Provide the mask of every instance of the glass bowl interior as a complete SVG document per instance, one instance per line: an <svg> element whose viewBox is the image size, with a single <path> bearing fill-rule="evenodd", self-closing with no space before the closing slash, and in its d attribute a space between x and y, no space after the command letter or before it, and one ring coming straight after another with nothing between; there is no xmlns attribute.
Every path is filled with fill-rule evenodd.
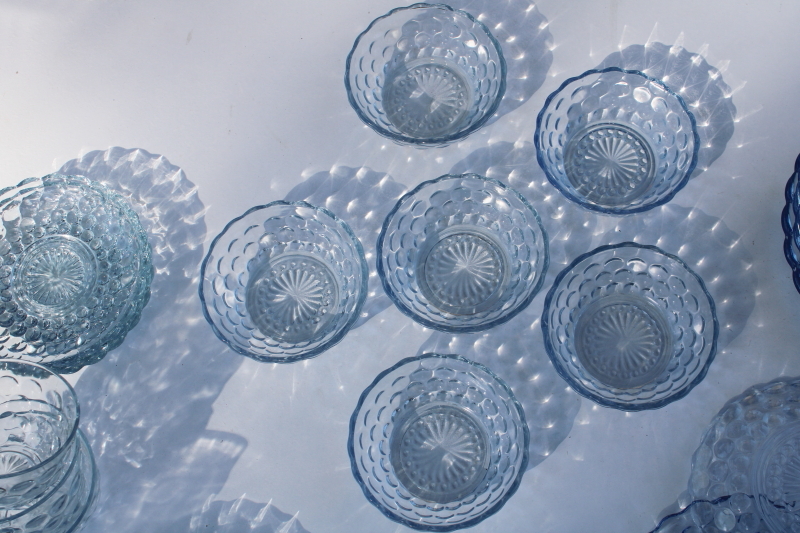
<svg viewBox="0 0 800 533"><path fill-rule="evenodd" d="M302 202L275 202L267 205L255 207L229 223L215 239L202 265L200 295L205 316L217 336L237 352L261 361L272 362L291 362L315 356L337 343L355 322L366 297L368 271L361 244L346 224L327 210Z"/></svg>
<svg viewBox="0 0 800 533"><path fill-rule="evenodd" d="M401 311L423 325L443 331L464 332L484 330L509 320L528 305L542 285L549 261L547 236L538 214L520 194L497 181L473 174L443 176L422 184L399 200L384 222L377 246L377 269L386 292Z"/></svg>
<svg viewBox="0 0 800 533"><path fill-rule="evenodd" d="M0 302L0 357L18 358L44 365L58 372L73 372L84 366L98 361L109 351L121 343L130 329L138 322L142 309L149 299L152 276L151 249L137 215L123 198L100 184L81 177L53 174L40 179L32 178L0 192L0 254L4 264L0 269L0 289L6 294Z"/></svg>
<svg viewBox="0 0 800 533"><path fill-rule="evenodd" d="M613 67L601 70L592 70L564 82L560 88L548 97L538 117L534 139L539 163L551 183L569 199L588 209L609 214L623 215L647 210L667 202L686 184L697 163L699 138L694 117L681 97L661 82L637 71L630 71Z"/></svg>
<svg viewBox="0 0 800 533"><path fill-rule="evenodd" d="M42 366L20 360L0 360L0 451L0 509L8 515L20 512L46 497L63 478L73 458L79 421L79 407L74 390L63 378Z"/></svg>
<svg viewBox="0 0 800 533"><path fill-rule="evenodd" d="M467 13L441 4L420 4L396 9L377 19L357 38L347 59L345 83L349 101L361 119L378 133L397 142L427 146L443 145L465 137L483 125L497 109L505 91L506 66L500 45L485 26Z"/></svg>
<svg viewBox="0 0 800 533"><path fill-rule="evenodd" d="M558 373L580 394L602 405L624 410L638 410L659 408L684 396L703 379L714 357L719 329L713 301L701 279L680 259L655 247L628 243L601 247L578 258L558 275L546 298L542 321L546 350Z"/></svg>
<svg viewBox="0 0 800 533"><path fill-rule="evenodd" d="M516 490L527 465L529 434L522 409L507 385L485 367L458 356L428 353L404 360L380 374L363 393L351 418L348 448L353 473L368 500L389 518L412 528L433 531L446 531L472 526L498 511Z"/></svg>

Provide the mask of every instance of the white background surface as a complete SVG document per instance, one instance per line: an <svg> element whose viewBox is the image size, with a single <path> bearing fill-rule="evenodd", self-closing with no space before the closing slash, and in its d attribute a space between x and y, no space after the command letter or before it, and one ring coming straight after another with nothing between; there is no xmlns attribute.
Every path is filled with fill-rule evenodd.
<svg viewBox="0 0 800 533"><path fill-rule="evenodd" d="M34 0L4 0L0 2L0 185L9 186L28 176L42 176L90 150L119 146L163 154L197 185L207 228L204 250L226 222L252 206L283 198L293 187L311 175L341 165L376 169L408 187L443 174L471 152L499 141L531 141L538 112L547 96L566 78L592 68L621 47L655 41L681 44L721 69L738 112L734 134L723 155L672 200L675 206L695 207L725 223L751 258L757 280L755 306L740 334L719 353L706 378L687 398L657 411L629 414L597 407L584 398L570 435L547 459L526 474L519 490L504 508L473 531L645 532L653 528L657 515L686 488L692 455L708 422L728 398L755 384L783 375L799 375L800 302L783 255L779 217L783 204L783 189L798 152L800 101L797 97L800 2L665 2L541 0L536 6L548 20L553 39L553 62L543 86L522 106L462 142L442 149L420 150L388 143L361 124L347 101L342 83L345 59L355 37L376 17L398 5L386 0L221 2L206 0L191 2L77 0L58 3ZM261 365L213 344L223 359L238 367L214 401L206 429L239 435L247 444L217 484L181 484L180 477L202 481L203 464L190 474L176 467L168 481L153 475L131 501L114 497L118 486L128 482L125 468L148 468L128 462L116 469L97 447L105 496L87 529L95 531L172 531L163 513L147 510L161 498L176 517L200 512L198 501L245 498L294 514L311 533L402 531L370 505L351 476L346 450L347 422L361 391L379 371L414 353L432 335L390 307L350 334L333 350L309 362L287 366ZM79 383L134 361L137 334L158 318L147 311L114 362L110 358L74 377L82 403L106 392ZM175 330L161 342L165 365L188 333ZM194 303L185 307L187 325L202 320L195 292ZM201 353L180 360L185 367L208 365ZM161 443L148 460L180 451ZM727 269L725 255L705 258ZM533 304L542 306L547 286ZM207 343L219 342L207 331ZM552 263L551 274L564 266Z"/></svg>

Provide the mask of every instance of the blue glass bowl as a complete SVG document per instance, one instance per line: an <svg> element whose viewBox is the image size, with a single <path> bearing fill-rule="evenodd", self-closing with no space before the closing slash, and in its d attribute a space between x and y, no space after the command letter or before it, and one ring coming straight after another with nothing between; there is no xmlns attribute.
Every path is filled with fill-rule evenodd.
<svg viewBox="0 0 800 533"><path fill-rule="evenodd" d="M368 269L362 246L347 224L325 209L302 202L279 201L253 208L230 222L214 240L202 264L199 293L205 317L218 337L236 352L263 362L289 363L309 358L321 353L339 342L357 319L367 294Z"/></svg>
<svg viewBox="0 0 800 533"><path fill-rule="evenodd" d="M800 156L796 159L794 172L788 181L785 190L785 196L786 204L782 212L781 219L782 228L785 236L784 245L784 254L788 263L792 270L792 276L796 288L800 293L800 226L798 223L798 214L800 214L800 191L798 188L798 181L800 178Z"/></svg>
<svg viewBox="0 0 800 533"><path fill-rule="evenodd" d="M579 257L558 275L546 298L542 320L542 327L546 350L557 371L576 392L602 405L628 411L660 408L684 396L703 379L715 355L719 329L714 303L703 282L681 259L657 248L629 242L610 246L603 246Z"/></svg>
<svg viewBox="0 0 800 533"><path fill-rule="evenodd" d="M506 65L500 45L485 26L466 12L455 10L445 4L418 4L396 9L373 21L365 31L358 36L347 58L345 78L345 85L349 101L361 120L381 135L400 143L422 146L441 146L465 137L480 128L497 110L506 88Z"/></svg>
<svg viewBox="0 0 800 533"><path fill-rule="evenodd" d="M350 421L348 448L353 474L368 500L390 519L415 529L431 531L448 531L473 526L499 510L518 488L528 462L529 433L522 408L507 385L485 367L458 356L427 353L420 356L405 359L380 374L362 394Z"/></svg>
<svg viewBox="0 0 800 533"><path fill-rule="evenodd" d="M427 327L447 332L468 332L484 330L507 321L526 307L541 288L549 261L547 235L538 215L525 198L499 181L474 174L444 175L436 180L424 182L401 198L385 220L377 244L377 270L386 293L403 313Z"/></svg>
<svg viewBox="0 0 800 533"><path fill-rule="evenodd" d="M800 532L800 503L797 498L800 483L800 378L779 378L768 383L754 386L728 401L712 421L692 459L692 471L689 483L689 496L694 499L714 499L730 495L745 494L754 496L757 513L772 532Z"/></svg>
<svg viewBox="0 0 800 533"><path fill-rule="evenodd" d="M611 67L601 70L590 70L577 77L566 80L559 89L549 96L538 116L534 139L538 161L551 183L569 199L588 209L607 214L622 215L645 211L668 202L688 181L697 164L699 140L694 117L680 96L663 83L640 72Z"/></svg>
<svg viewBox="0 0 800 533"><path fill-rule="evenodd" d="M0 231L0 256L3 264L0 268L0 357L20 359L41 364L60 373L74 372L84 366L99 361L110 350L121 344L129 330L135 326L150 295L150 285L153 275L150 246L137 215L123 198L100 184L81 177L54 174L41 178L32 178L0 191L0 213L2 220Z"/></svg>

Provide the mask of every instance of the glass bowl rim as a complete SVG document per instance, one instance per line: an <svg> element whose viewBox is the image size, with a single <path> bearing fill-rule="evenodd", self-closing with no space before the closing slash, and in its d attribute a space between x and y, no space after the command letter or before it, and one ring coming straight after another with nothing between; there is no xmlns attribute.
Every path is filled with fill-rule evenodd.
<svg viewBox="0 0 800 533"><path fill-rule="evenodd" d="M198 290L203 314L216 336L235 352L264 363L291 363L312 358L319 355L340 342L349 331L359 316L365 302L368 290L368 277L369 271L362 245L360 241L348 224L326 208L314 205L304 201L288 201L281 200L251 207L241 215L230 220L219 234L215 236L210 245L201 265L199 286ZM220 240L226 235L233 225L255 212L272 208L273 207L299 207L311 209L322 213L331 219L352 241L360 267L361 277L358 299L347 322L328 341L313 349L291 356L266 356L247 351L235 345L220 331L210 316L204 290L204 285L206 278L206 272L211 255Z"/></svg>
<svg viewBox="0 0 800 533"><path fill-rule="evenodd" d="M557 373L562 377L573 390L582 396L602 406L630 412L659 409L684 397L704 379L716 355L719 332L719 324L717 316L715 303L702 278L697 274L678 256L668 253L656 246L646 245L628 241L620 243L600 246L577 257L557 275L545 299L541 321L545 349L550 360ZM549 311L557 290L563 280L572 269L589 257L612 250L621 248L633 248L644 249L664 256L674 261L698 282L703 294L709 302L713 327L713 335L707 359L694 379L682 388L671 392L665 397L636 404L615 401L601 396L574 379L565 369L556 353L556 349L552 344L549 333Z"/></svg>
<svg viewBox="0 0 800 533"><path fill-rule="evenodd" d="M482 127L496 112L505 95L507 83L507 65L501 45L486 25L464 10L456 9L444 3L426 3L422 2L395 8L371 21L367 28L358 35L346 59L344 80L346 93L350 104L362 121L381 136L388 138L396 143L414 145L421 147L432 147L444 145L467 137ZM351 64L355 53L363 37L367 35L377 23L392 16L396 13L413 9L428 9L433 8L452 12L457 15L465 17L484 31L497 52L500 66L500 80L497 95L492 103L481 118L469 127L449 135L433 137L419 138L392 132L386 129L367 116L355 100L350 82Z"/></svg>
<svg viewBox="0 0 800 533"><path fill-rule="evenodd" d="M549 243L549 237L538 212L524 196L515 189L494 178L487 177L474 173L464 173L462 174L446 174L432 180L424 181L398 199L396 203L386 217L383 222L376 246L376 268L384 291L396 307L405 315L424 326L435 330L453 333L469 333L487 330L510 320L529 306L535 297L541 290L550 264ZM493 184L514 195L533 215L543 237L543 253L544 257L541 273L531 292L517 307L487 323L469 326L455 326L436 322L421 316L406 306L390 287L387 277L383 270L383 263L382 251L389 223L404 202L418 194L422 189L440 182L454 179L474 179Z"/></svg>
<svg viewBox="0 0 800 533"><path fill-rule="evenodd" d="M350 418L349 424L347 448L352 473L368 501L374 505L385 516L393 521L417 530L444 532L471 527L479 523L498 512L516 492L526 471L529 458L530 432L523 408L508 384L490 369L482 364L457 354L444 354L433 352L426 352L419 355L405 358L379 373L368 386L362 392L355 408ZM406 519L394 514L386 508L373 496L358 469L354 446L354 434L361 410L369 395L382 379L401 367L420 361L434 358L455 360L473 367L488 375L508 396L511 406L515 408L521 423L523 435L523 457L514 480L508 488L507 492L493 505L485 511L477 516L464 522L442 525L423 525Z"/></svg>
<svg viewBox="0 0 800 533"><path fill-rule="evenodd" d="M781 215L781 226L784 233L784 256L792 271L792 277L796 290L800 293L800 262L795 256L793 249L794 242L796 237L800 237L800 230L798 230L798 235L796 235L791 222L790 209L794 215L794 226L798 225L798 210L793 207L794 197L800 195L797 188L800 187L800 155L798 155L794 167L794 171L788 180L785 187L784 192L786 202ZM794 187L794 195L791 193Z"/></svg>
<svg viewBox="0 0 800 533"><path fill-rule="evenodd" d="M71 446L77 435L80 422L80 406L75 389L64 379L62 375L42 365L22 359L1 358L0 361L0 366L10 363L25 366L29 366L45 372L55 377L67 387L67 391L73 399L76 411L75 416L75 420L69 434L60 447L45 460L33 466L26 469L8 474L0 474L0 480L12 478L35 471L53 461L62 455L67 448Z"/></svg>
<svg viewBox="0 0 800 533"><path fill-rule="evenodd" d="M571 201L589 210L610 215L625 215L644 212L669 202L681 190L686 186L696 168L699 156L700 142L696 119L681 96L661 80L648 75L641 71L625 69L618 67L609 67L602 69L591 69L579 75L567 79L554 91L547 97L544 104L537 117L534 135L534 142L538 164L544 172L549 182L560 192ZM540 145L539 137L545 113L553 101L566 87L575 82L592 75L608 73L615 72L640 76L657 85L675 98L689 118L694 142L691 163L676 186L660 200L633 208L599 206L573 194L561 185L549 168Z"/></svg>

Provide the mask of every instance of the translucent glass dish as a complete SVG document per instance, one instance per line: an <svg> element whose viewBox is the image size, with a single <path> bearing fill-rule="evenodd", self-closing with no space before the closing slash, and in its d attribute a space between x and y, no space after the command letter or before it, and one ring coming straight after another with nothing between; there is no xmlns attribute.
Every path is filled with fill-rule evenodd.
<svg viewBox="0 0 800 533"><path fill-rule="evenodd" d="M689 484L689 495L694 499L714 499L730 495L746 494L755 497L755 508L772 533L800 532L800 416L800 378L780 378L771 382L754 386L728 401L712 421L692 459L692 471Z"/></svg>
<svg viewBox="0 0 800 533"><path fill-rule="evenodd" d="M621 215L645 211L668 202L688 181L697 163L699 140L694 117L680 96L663 83L640 72L611 67L601 70L590 70L577 77L566 80L559 89L549 96L538 116L534 139L538 161L551 183L569 199L588 209L608 214Z"/></svg>
<svg viewBox="0 0 800 533"><path fill-rule="evenodd" d="M547 235L538 215L525 198L499 181L472 174L443 176L423 183L401 198L385 220L377 243L377 269L386 293L403 313L427 327L448 332L467 332L485 330L509 320L527 306L541 288L549 261Z"/></svg>
<svg viewBox="0 0 800 533"><path fill-rule="evenodd" d="M798 156L795 165L794 172L788 181L785 190L785 198L786 204L782 212L781 219L781 223L785 238L784 241L784 254L788 263L792 270L792 276L796 288L800 293L800 224L798 224L798 214L800 214L800 191L798 183L800 179L800 156Z"/></svg>
<svg viewBox="0 0 800 533"><path fill-rule="evenodd" d="M129 330L135 326L149 297L152 277L151 250L145 233L136 214L123 198L100 184L80 177L53 174L42 178L32 178L0 191L0 213L2 220L0 231L0 291L3 295L0 305L0 357L25 359L63 373L74 372L84 366L99 361L110 350L121 344Z"/></svg>
<svg viewBox="0 0 800 533"><path fill-rule="evenodd" d="M418 4L396 9L373 21L356 40L347 58L345 84L349 101L361 120L378 133L397 142L422 146L440 146L465 137L481 127L498 108L506 88L506 65L500 45L485 26L466 12L455 10L445 4Z"/></svg>
<svg viewBox="0 0 800 533"><path fill-rule="evenodd" d="M96 494L96 473L91 451L78 428L79 409L74 391L68 383L45 367L17 360L0 360L0 460L0 531L19 533L49 532L56 533L74 531L88 514Z"/></svg>
<svg viewBox="0 0 800 533"><path fill-rule="evenodd" d="M214 240L202 265L200 292L204 315L217 336L236 352L263 362L289 363L318 355L340 341L356 320L366 298L368 271L362 246L347 224L325 209L302 202L279 201L253 208L230 222Z"/></svg>
<svg viewBox="0 0 800 533"><path fill-rule="evenodd" d="M753 497L745 494L737 494L720 498L713 501L699 500L693 502L681 511L664 517L659 524L651 533L771 533L765 524L757 514Z"/></svg>
<svg viewBox="0 0 800 533"><path fill-rule="evenodd" d="M684 396L703 379L715 355L719 329L714 303L703 282L681 259L657 248L629 242L610 246L603 246L579 257L558 275L546 298L542 320L542 327L546 350L557 371L576 392L602 405L628 411L660 408Z"/></svg>
<svg viewBox="0 0 800 533"><path fill-rule="evenodd" d="M368 500L390 519L415 529L431 531L448 531L473 526L499 510L518 488L528 460L529 433L522 408L507 385L485 367L458 356L429 353L405 359L380 374L362 394L350 421L348 448L353 474Z"/></svg>

